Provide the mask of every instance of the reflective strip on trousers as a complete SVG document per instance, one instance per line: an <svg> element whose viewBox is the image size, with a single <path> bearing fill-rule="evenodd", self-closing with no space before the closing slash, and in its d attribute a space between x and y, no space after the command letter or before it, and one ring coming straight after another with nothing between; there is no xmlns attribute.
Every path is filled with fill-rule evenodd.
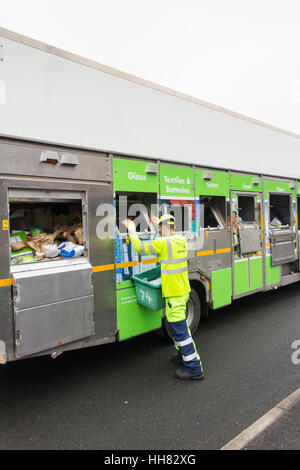
<svg viewBox="0 0 300 470"><path fill-rule="evenodd" d="M179 274L188 271L188 268L186 267L175 269L169 269L161 267L161 273L162 275Z"/></svg>
<svg viewBox="0 0 300 470"><path fill-rule="evenodd" d="M201 362L200 357L196 349L196 346L191 336L190 331L188 328L186 319L177 321L171 322L169 320L170 315L167 315L168 305L167 303L166 313L169 327L176 347L178 348L177 344L180 345L180 350L184 364L187 371L193 374L199 374L203 371ZM175 299L174 305L174 306L171 305L170 309L181 306L175 302L177 302L176 297L167 299L168 302L172 302L172 300ZM185 306L185 301L184 297L188 297L188 295L181 298Z"/></svg>
<svg viewBox="0 0 300 470"><path fill-rule="evenodd" d="M198 357L198 356L197 352L194 353L187 356L183 356L182 354L183 361L186 362L192 361L193 359L197 359Z"/></svg>
<svg viewBox="0 0 300 470"><path fill-rule="evenodd" d="M193 343L193 339L190 337L185 340L181 341L174 341L177 346L179 347L183 347L189 344Z"/></svg>

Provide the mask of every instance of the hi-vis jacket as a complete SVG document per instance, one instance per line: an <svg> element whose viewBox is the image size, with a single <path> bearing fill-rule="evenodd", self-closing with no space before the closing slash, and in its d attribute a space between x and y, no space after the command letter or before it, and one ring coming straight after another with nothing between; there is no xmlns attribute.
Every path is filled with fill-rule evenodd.
<svg viewBox="0 0 300 470"><path fill-rule="evenodd" d="M139 254L144 255L152 254L157 256L161 265L162 297L170 297L181 296L189 293L191 291L188 277L187 254L188 256L186 239L182 235L172 234L168 237L159 237L153 240L142 242L139 238L137 234L132 234L130 237L133 247Z"/></svg>

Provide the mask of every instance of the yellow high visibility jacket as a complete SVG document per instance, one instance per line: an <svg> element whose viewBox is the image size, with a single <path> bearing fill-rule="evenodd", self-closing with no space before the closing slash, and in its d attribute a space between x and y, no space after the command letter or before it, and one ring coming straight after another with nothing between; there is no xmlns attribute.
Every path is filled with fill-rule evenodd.
<svg viewBox="0 0 300 470"><path fill-rule="evenodd" d="M159 261L161 265L161 271L162 293L163 297L183 296L191 291L188 277L187 256L188 255L186 239L182 235L172 234L168 237L159 237L153 240L142 242L136 233L129 236L134 248L140 255L148 255L150 254L157 255Z"/></svg>

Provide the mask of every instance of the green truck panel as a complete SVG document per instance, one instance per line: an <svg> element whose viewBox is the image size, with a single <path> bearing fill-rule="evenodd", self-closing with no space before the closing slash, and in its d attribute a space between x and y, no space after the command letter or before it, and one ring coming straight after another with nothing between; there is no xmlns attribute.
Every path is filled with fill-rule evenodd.
<svg viewBox="0 0 300 470"><path fill-rule="evenodd" d="M160 328L162 324L162 310L154 311L142 306L137 303L135 287L127 289L124 289L117 291L117 327L119 331L119 339L124 340L137 335Z"/></svg>
<svg viewBox="0 0 300 470"><path fill-rule="evenodd" d="M262 257L255 257L251 258L250 256L249 260L250 266L250 291L255 290L263 288L263 261Z"/></svg>
<svg viewBox="0 0 300 470"><path fill-rule="evenodd" d="M266 282L267 286L280 282L280 266L272 266L272 256L266 256Z"/></svg>
<svg viewBox="0 0 300 470"><path fill-rule="evenodd" d="M196 170L195 176L195 180L196 196L203 195L207 195L224 196L229 199L229 174L225 172L214 171L206 170ZM204 179L206 173L210 173L212 175L212 179Z"/></svg>
<svg viewBox="0 0 300 470"><path fill-rule="evenodd" d="M161 197L165 197L171 199L176 199L177 197L184 198L194 198L194 191L193 187L194 183L194 171L192 168L188 168L179 166L164 165L160 165L160 193Z"/></svg>
<svg viewBox="0 0 300 470"><path fill-rule="evenodd" d="M134 286L134 282L131 280L125 280L127 281L116 282L116 287L119 291L119 289L129 288Z"/></svg>
<svg viewBox="0 0 300 470"><path fill-rule="evenodd" d="M169 199L190 199L201 195L208 196L224 196L228 199L231 190L232 200L237 200L237 192L247 192L262 193L262 177L254 175L243 174L209 170L196 170L184 166L152 163L142 161L113 158L114 191L129 191L159 193L162 198ZM232 268L219 269L211 273L212 307L216 309L228 305L232 302L232 297L250 293L264 288L263 263L263 257L256 256L234 261L234 289L232 283ZM132 281L124 281L117 284L117 323L120 341L161 327L162 317L162 310L151 310L141 305L137 301L135 288ZM297 184L297 189L292 187L293 182L267 179L264 182L264 200L268 198L269 193L279 193L292 194L294 199L296 194L300 193L300 183ZM272 267L272 256L266 256L266 284L269 286L280 282L280 266Z"/></svg>
<svg viewBox="0 0 300 470"><path fill-rule="evenodd" d="M233 190L237 191L256 192L261 192L262 190L262 178L254 175L234 174L230 174L230 189ZM256 180L260 182L257 185Z"/></svg>
<svg viewBox="0 0 300 470"><path fill-rule="evenodd" d="M212 272L211 282L212 294L213 308L215 309L231 304L232 300L232 272L231 268L227 268L218 270Z"/></svg>
<svg viewBox="0 0 300 470"><path fill-rule="evenodd" d="M268 193L289 193L293 195L293 199L295 200L295 192L296 192L295 188L291 188L290 185L294 183L286 181L265 180L264 185L264 196L266 201L268 198Z"/></svg>
<svg viewBox="0 0 300 470"><path fill-rule="evenodd" d="M239 295L249 291L250 290L249 285L249 275L248 264L248 260L247 258L242 260L238 260L234 262L234 281L235 287L234 291L235 295Z"/></svg>
<svg viewBox="0 0 300 470"><path fill-rule="evenodd" d="M235 295L238 295L264 288L263 287L263 261L262 257L250 257L242 260L236 260L234 263L234 271L235 291Z"/></svg>
<svg viewBox="0 0 300 470"><path fill-rule="evenodd" d="M158 193L159 186L158 175L158 164L141 161L120 159L116 158L113 161L114 187L114 191L124 191L145 192ZM157 173L152 173L148 171L150 166L157 169Z"/></svg>

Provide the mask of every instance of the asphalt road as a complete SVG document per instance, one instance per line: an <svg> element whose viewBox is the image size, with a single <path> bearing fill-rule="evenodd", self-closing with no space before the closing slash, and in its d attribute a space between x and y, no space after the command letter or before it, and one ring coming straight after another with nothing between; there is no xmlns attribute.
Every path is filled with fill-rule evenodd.
<svg viewBox="0 0 300 470"><path fill-rule="evenodd" d="M54 361L47 357L25 360L0 366L0 449L35 449L174 450L218 449L238 434L288 395L299 387L300 365L294 365L291 360L291 344L300 337L300 283L282 288L277 291L253 296L236 301L233 305L214 312L209 319L204 321L194 338L204 366L205 378L203 382L183 382L174 377L176 366L168 360L174 352L172 345L163 343L155 332L121 343L65 353Z"/></svg>

